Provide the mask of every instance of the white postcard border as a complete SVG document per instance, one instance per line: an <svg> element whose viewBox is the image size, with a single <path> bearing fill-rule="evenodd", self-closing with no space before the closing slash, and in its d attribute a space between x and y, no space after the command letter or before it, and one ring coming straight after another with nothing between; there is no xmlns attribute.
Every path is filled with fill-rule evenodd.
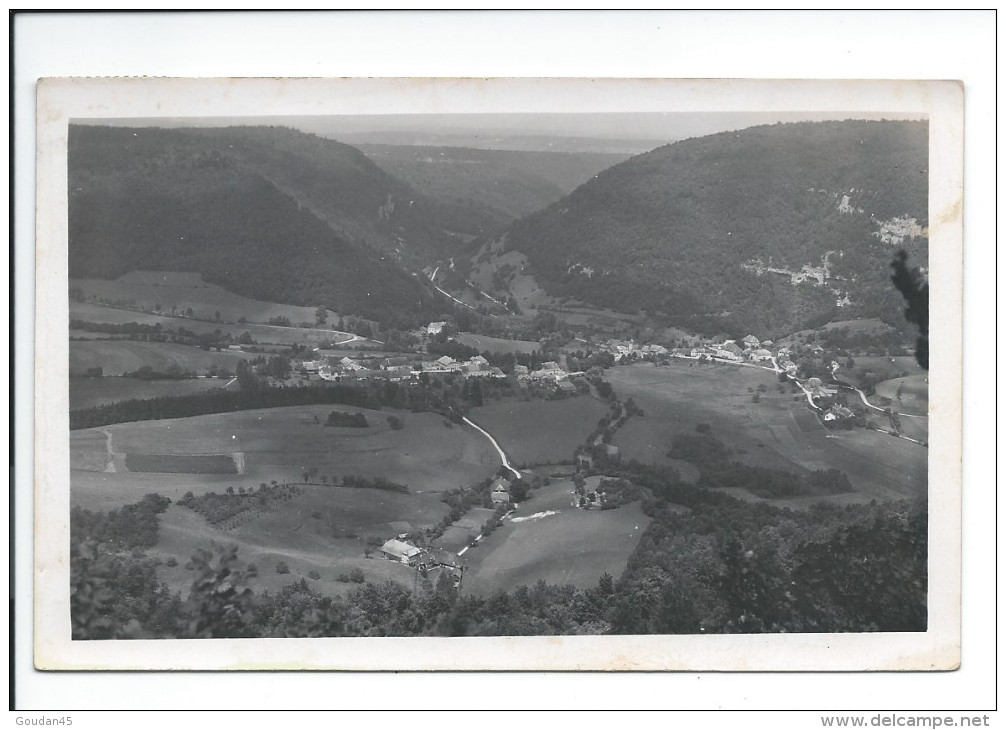
<svg viewBox="0 0 1006 730"><path fill-rule="evenodd" d="M960 658L961 365L963 93L954 82L887 81L693 81L587 79L489 80L431 79L78 79L41 81L38 96L37 180L35 476L35 664L44 669L228 669L461 670L484 669L561 670L849 670L950 669ZM942 345L932 351L930 467L930 558L929 630L923 634L869 634L409 639L290 639L72 642L69 637L69 543L66 200L66 130L69 119L160 116L230 116L406 113L627 111L822 111L923 113L930 119L930 202L931 340Z"/></svg>

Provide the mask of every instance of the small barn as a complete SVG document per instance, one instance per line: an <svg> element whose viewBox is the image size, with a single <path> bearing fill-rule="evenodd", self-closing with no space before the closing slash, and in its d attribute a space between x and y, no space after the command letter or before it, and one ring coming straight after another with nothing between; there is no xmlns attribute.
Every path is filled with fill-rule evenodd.
<svg viewBox="0 0 1006 730"><path fill-rule="evenodd" d="M844 420L854 417L855 413L850 409L840 405L835 405L823 415L823 420L828 421Z"/></svg>
<svg viewBox="0 0 1006 730"><path fill-rule="evenodd" d="M422 553L421 549L411 544L398 539L391 539L384 543L381 548L381 552L389 559L397 561L407 565L414 565L419 559Z"/></svg>
<svg viewBox="0 0 1006 730"><path fill-rule="evenodd" d="M835 395L837 390L833 388L825 386L819 378L815 377L811 377L806 382L806 389L811 393L812 397L829 397Z"/></svg>
<svg viewBox="0 0 1006 730"><path fill-rule="evenodd" d="M501 477L495 480L491 486L491 499L494 504L505 504L510 502L509 482L505 479Z"/></svg>

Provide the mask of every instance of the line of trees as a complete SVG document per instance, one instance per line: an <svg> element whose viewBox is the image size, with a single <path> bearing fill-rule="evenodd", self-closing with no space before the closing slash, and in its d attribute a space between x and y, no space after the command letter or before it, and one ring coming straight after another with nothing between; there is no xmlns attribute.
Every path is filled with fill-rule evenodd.
<svg viewBox="0 0 1006 730"><path fill-rule="evenodd" d="M133 399L70 411L70 429L74 430L134 421L178 418L251 409L324 404L338 404L378 410L382 405L375 389L337 384L316 386L287 388L258 387L252 390L229 391L225 390L211 390L196 394L167 396L145 399Z"/></svg>
<svg viewBox="0 0 1006 730"><path fill-rule="evenodd" d="M150 325L133 322L127 323L100 323L77 319L70 319L69 329L74 330L121 335L162 335L162 327L160 323Z"/></svg>
<svg viewBox="0 0 1006 730"><path fill-rule="evenodd" d="M457 421L471 407L481 405L487 398L515 394L516 388L511 379L467 379L458 374L431 375L424 372L416 382L396 382L388 380L369 379L350 383L323 383L286 387L272 386L262 382L247 361L240 361L235 372L239 387L237 391L220 389L204 391L198 394L162 396L151 398L126 400L70 411L70 429L75 430L133 421L179 418L252 409L292 406L337 404L375 410L385 407L418 412L435 412ZM289 358L278 354L261 363L265 374L282 378L291 368ZM171 375L141 369L137 376L152 378Z"/></svg>
<svg viewBox="0 0 1006 730"><path fill-rule="evenodd" d="M277 504L292 499L302 491L295 485L273 483L269 485L262 482L257 490L241 487L236 491L232 487L227 487L224 493L209 492L196 496L189 490L177 503L192 510L214 525L218 525L245 513L273 510Z"/></svg>
<svg viewBox="0 0 1006 730"><path fill-rule="evenodd" d="M375 489L405 493L409 492L408 486L379 476L375 477L367 477L351 474L344 476L321 474L317 466L303 469L302 476L304 483L319 483L324 486L366 489Z"/></svg>

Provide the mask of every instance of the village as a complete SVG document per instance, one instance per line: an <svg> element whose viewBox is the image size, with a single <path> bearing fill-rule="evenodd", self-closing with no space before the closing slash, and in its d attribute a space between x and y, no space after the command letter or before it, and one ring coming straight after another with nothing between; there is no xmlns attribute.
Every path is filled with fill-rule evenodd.
<svg viewBox="0 0 1006 730"><path fill-rule="evenodd" d="M608 340L604 345L605 350L612 354L616 363L625 363L637 361L667 362L669 358L687 359L703 363L721 363L761 368L775 372L799 388L805 395L811 408L818 413L826 426L853 425L863 413L865 409L847 405L842 394L843 390L856 392L861 398L866 410L886 411L869 403L862 391L851 384L835 380L837 371L841 368L836 354L827 352L821 345L813 344L775 346L772 340L761 340L753 335L748 335L739 341L733 339L713 340L687 347L666 348L659 345L638 345L630 340ZM801 372L801 367L792 359L798 356L822 358L824 373L833 379L832 385L825 384L821 377Z"/></svg>
<svg viewBox="0 0 1006 730"><path fill-rule="evenodd" d="M841 355L816 343L795 341L792 336L783 343L748 335L741 339L693 337L691 343L671 347L651 342L641 343L632 339L604 338L585 332L586 337L575 337L557 347L555 342L541 343L545 353L528 366L512 356L502 357L488 351L463 358L446 354L433 358L434 343L450 345L473 352L475 348L464 348L455 341L456 330L451 322L437 321L413 333L417 343L414 352L401 354L384 353L372 355L364 349L350 355L328 356L321 347L306 352L292 362L290 376L273 380L273 384L289 386L321 381L347 383L372 380L411 383L418 383L435 376L511 382L523 389L534 387L559 397L589 392L587 377L609 366L645 362L666 365L673 359L686 360L700 364L717 363L760 368L777 373L802 391L811 407L827 426L852 425L865 410L845 401L842 391L855 391L860 394L866 410L884 411L871 405L853 384L836 380ZM816 361L819 367L809 367L811 361ZM822 376L832 381L827 385Z"/></svg>
<svg viewBox="0 0 1006 730"><path fill-rule="evenodd" d="M635 498L638 488L628 481L605 475L616 474L623 455L612 438L630 417L643 414L630 399L623 402L605 388L604 370L646 362L656 367L682 366L697 367L724 365L768 371L776 375L780 394L788 387L794 399L802 399L827 429L863 427L927 445L900 432L899 415L869 402L862 390L837 375L843 369L851 371L851 357L807 334L790 335L774 342L751 334L739 339L691 336L688 341L640 342L631 338L606 337L598 332L580 331L577 337L555 333L535 344L541 349L503 353L486 350L479 354L461 342L474 336L459 332L452 321L436 321L407 334L414 339L407 351L381 351L373 347L341 352L319 348L291 349L289 375L270 379L272 386L298 387L310 384L380 381L425 387L437 381L494 381L506 390L547 399L593 394L607 401L609 412L572 454L571 468L562 478L570 480L565 503L573 512L614 509ZM464 408L458 418L483 433L499 452L504 466L470 495L492 512L483 525L449 548L440 545L439 531L403 532L372 544L378 555L413 572L413 580L446 581L460 588L465 574L464 555L520 511L516 507L527 495L529 472L523 473L510 466L505 454L489 433L463 416ZM546 511L514 519L518 522L543 518L558 512ZM768 385L749 389L752 401L758 402ZM891 426L882 428L866 417L882 414Z"/></svg>

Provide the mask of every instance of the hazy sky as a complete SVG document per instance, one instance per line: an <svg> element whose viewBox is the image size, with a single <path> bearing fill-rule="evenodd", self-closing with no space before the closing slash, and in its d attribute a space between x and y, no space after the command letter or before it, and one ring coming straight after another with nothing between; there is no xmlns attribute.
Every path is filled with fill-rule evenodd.
<svg viewBox="0 0 1006 730"><path fill-rule="evenodd" d="M160 118L89 120L83 123L122 126L225 126L244 124L286 126L352 143L444 144L507 149L540 149L550 147L541 137L584 139L578 148L587 148L586 139L606 142L596 147L648 148L682 139L777 122L815 121L854 118L858 119L911 118L904 114L867 113L775 112L691 112L631 113L583 113L361 115L298 117L289 116Z"/></svg>

